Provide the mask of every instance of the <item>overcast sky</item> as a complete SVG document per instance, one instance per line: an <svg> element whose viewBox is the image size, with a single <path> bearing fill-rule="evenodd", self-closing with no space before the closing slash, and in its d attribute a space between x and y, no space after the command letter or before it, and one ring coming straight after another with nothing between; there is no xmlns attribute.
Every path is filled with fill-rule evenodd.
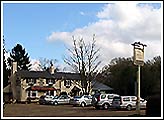
<svg viewBox="0 0 164 120"><path fill-rule="evenodd" d="M57 59L58 61L56 65L61 67L62 70L65 65L63 61L63 56L67 55L66 48L72 46L72 36L75 36L76 39L83 38L87 42L91 41L94 33L96 36L96 44L99 49L100 47L100 60L102 60L101 68L102 67L107 64L114 58L123 57L127 58L133 56L133 48L132 43L140 41L142 43L148 45L145 49L145 61L159 55L162 57L163 45L162 37L161 33L163 33L163 3L161 2L140 2L142 1L136 2L98 2L82 3L78 2L74 3L51 3L40 2L38 3L32 3L32 0L31 3L9 3L3 3L3 12L1 15L3 27L1 29L5 39L5 46L8 51L11 52L11 49L19 43L24 47L26 51L29 55L32 62L39 60L40 58Z"/></svg>

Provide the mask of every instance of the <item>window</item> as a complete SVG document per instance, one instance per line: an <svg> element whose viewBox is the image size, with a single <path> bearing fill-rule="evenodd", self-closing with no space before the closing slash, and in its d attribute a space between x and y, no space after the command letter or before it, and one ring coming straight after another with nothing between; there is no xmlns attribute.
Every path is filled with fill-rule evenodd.
<svg viewBox="0 0 164 120"><path fill-rule="evenodd" d="M132 101L136 101L138 99L135 97L131 97Z"/></svg>
<svg viewBox="0 0 164 120"><path fill-rule="evenodd" d="M49 84L53 83L52 84L55 82L53 80L49 80Z"/></svg>
<svg viewBox="0 0 164 120"><path fill-rule="evenodd" d="M130 98L129 97L125 97L124 99L123 97L123 101L130 101Z"/></svg>
<svg viewBox="0 0 164 120"><path fill-rule="evenodd" d="M36 79L26 79L26 83L28 83L30 85L36 84Z"/></svg>
<svg viewBox="0 0 164 120"><path fill-rule="evenodd" d="M30 96L35 97L36 97L36 91L32 91L32 95Z"/></svg>
<svg viewBox="0 0 164 120"><path fill-rule="evenodd" d="M105 99L106 95L102 95L101 98L101 99Z"/></svg>
<svg viewBox="0 0 164 120"><path fill-rule="evenodd" d="M108 95L108 99L113 99L114 95Z"/></svg>
<svg viewBox="0 0 164 120"><path fill-rule="evenodd" d="M55 95L54 91L48 91L47 90L46 95L55 96Z"/></svg>
<svg viewBox="0 0 164 120"><path fill-rule="evenodd" d="M39 82L39 86L41 86L42 87L44 83L43 79L39 79L40 81Z"/></svg>
<svg viewBox="0 0 164 120"><path fill-rule="evenodd" d="M28 91L27 94L28 97L33 98L34 98L38 96L38 92L36 91Z"/></svg>
<svg viewBox="0 0 164 120"><path fill-rule="evenodd" d="M59 98L61 99L65 99L69 98L65 95L64 95Z"/></svg>
<svg viewBox="0 0 164 120"><path fill-rule="evenodd" d="M71 80L65 80L64 86L65 85L66 87L70 87L71 85Z"/></svg>
<svg viewBox="0 0 164 120"><path fill-rule="evenodd" d="M52 85L53 83L54 85L54 80L50 79L48 79L47 81L46 79L46 84Z"/></svg>
<svg viewBox="0 0 164 120"><path fill-rule="evenodd" d="M88 98L88 96L84 96L84 98Z"/></svg>

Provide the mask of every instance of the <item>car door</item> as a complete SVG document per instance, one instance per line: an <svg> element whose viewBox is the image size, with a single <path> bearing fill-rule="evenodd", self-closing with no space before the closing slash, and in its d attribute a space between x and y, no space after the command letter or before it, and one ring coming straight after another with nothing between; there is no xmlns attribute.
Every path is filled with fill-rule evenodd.
<svg viewBox="0 0 164 120"><path fill-rule="evenodd" d="M140 108L146 108L146 101L145 100L141 98L140 101Z"/></svg>
<svg viewBox="0 0 164 120"><path fill-rule="evenodd" d="M91 101L90 100L88 96L86 95L84 95L84 100L86 104L86 105L90 104Z"/></svg>
<svg viewBox="0 0 164 120"><path fill-rule="evenodd" d="M60 96L58 99L58 104L64 104L65 103L65 99L64 96Z"/></svg>
<svg viewBox="0 0 164 120"><path fill-rule="evenodd" d="M132 107L135 108L136 108L137 97L136 96L132 96L131 99Z"/></svg>
<svg viewBox="0 0 164 120"><path fill-rule="evenodd" d="M70 100L71 99L67 96L64 97L65 101L65 104L68 104Z"/></svg>
<svg viewBox="0 0 164 120"><path fill-rule="evenodd" d="M89 101L89 105L93 104L92 103L92 96L88 96Z"/></svg>

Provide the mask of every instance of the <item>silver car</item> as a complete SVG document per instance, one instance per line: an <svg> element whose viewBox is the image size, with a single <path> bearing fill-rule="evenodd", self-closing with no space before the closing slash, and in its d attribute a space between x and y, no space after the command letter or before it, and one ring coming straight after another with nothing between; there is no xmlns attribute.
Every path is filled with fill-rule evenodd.
<svg viewBox="0 0 164 120"><path fill-rule="evenodd" d="M63 104L69 104L70 98L68 95L59 95L61 96L57 96L53 98L50 102L50 104L54 105Z"/></svg>
<svg viewBox="0 0 164 120"><path fill-rule="evenodd" d="M114 94L104 94L98 93L100 94L95 94L92 99L92 103L95 108L98 109L102 109L100 108L105 109L109 109L110 105L111 106L113 98L116 96L120 96L117 94L112 93Z"/></svg>
<svg viewBox="0 0 164 120"><path fill-rule="evenodd" d="M84 107L87 106L91 106L92 105L91 101L92 103L92 96L90 95L84 95L80 96L76 96L72 99L70 99L70 104L72 104L74 106L80 106Z"/></svg>
<svg viewBox="0 0 164 120"><path fill-rule="evenodd" d="M135 96L121 96L117 97L114 97L113 99L112 106L113 108L122 109L126 109L130 111L130 110L135 109L136 109L136 103L137 97ZM141 98L140 99L140 108L142 109L146 109L146 105L147 101Z"/></svg>

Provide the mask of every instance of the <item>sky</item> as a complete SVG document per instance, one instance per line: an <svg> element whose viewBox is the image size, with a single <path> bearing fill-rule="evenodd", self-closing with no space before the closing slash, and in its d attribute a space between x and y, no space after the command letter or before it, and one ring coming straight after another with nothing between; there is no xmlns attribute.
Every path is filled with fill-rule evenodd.
<svg viewBox="0 0 164 120"><path fill-rule="evenodd" d="M147 45L144 52L144 57L145 61L152 59L156 56L161 56L162 60L163 58L162 54L163 48L163 35L160 33L163 33L163 23L160 21L163 21L163 2L159 1L145 1L125 2L127 1L119 2L71 2L34 2L31 1L27 2L1 2L1 6L3 6L1 12L1 19L3 18L1 25L4 27L1 27L1 37L2 39L4 34L5 43L5 47L10 54L12 48L16 46L16 44L21 44L28 54L33 65L41 58L53 59L57 59L56 66L59 66L60 70L65 70L66 65L63 60L64 56L68 55L67 48L71 48L72 44L72 36L75 36L76 39L83 38L86 43L91 41L94 33L96 36L96 45L100 50L100 58L99 58L102 62L100 68L110 63L113 58L123 57L127 58L133 56L133 48L132 43L140 41L142 43Z"/></svg>

